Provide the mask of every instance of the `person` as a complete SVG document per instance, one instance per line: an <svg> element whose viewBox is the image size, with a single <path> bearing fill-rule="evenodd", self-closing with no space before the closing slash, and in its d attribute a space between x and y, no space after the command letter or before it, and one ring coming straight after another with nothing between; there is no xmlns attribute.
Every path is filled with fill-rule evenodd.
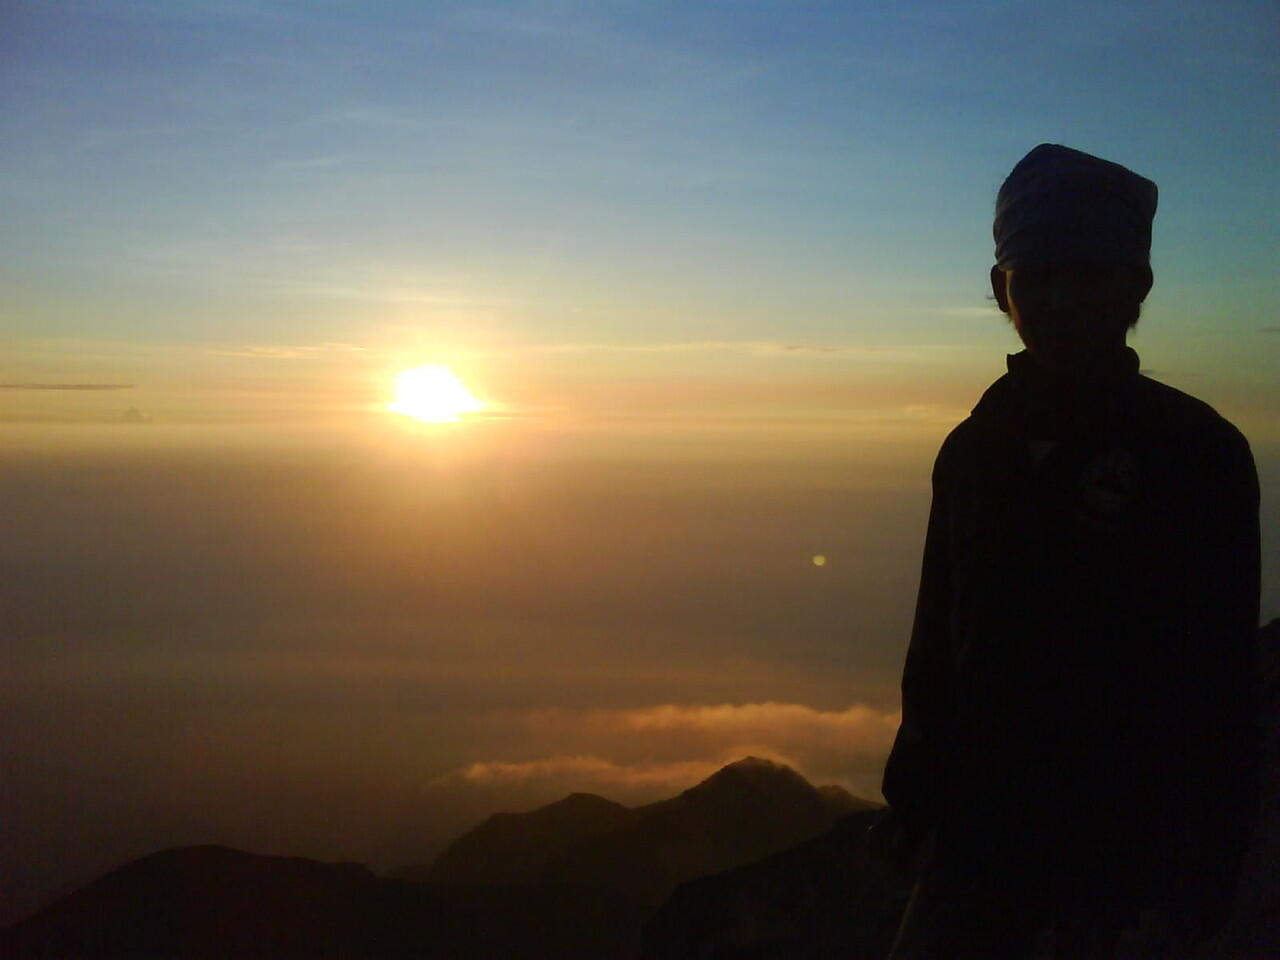
<svg viewBox="0 0 1280 960"><path fill-rule="evenodd" d="M1226 921L1260 800L1261 737L1254 710L1257 686L1253 643L1259 620L1259 490L1249 445L1237 429L1205 403L1143 375L1126 338L1153 283L1149 259L1157 186L1123 166L1060 145L1040 144L1014 167L997 194L992 292L1025 346L937 454L916 613L902 679L902 719L883 777L883 793L912 859L914 888L892 951L892 958L1181 957L1205 942Z"/></svg>

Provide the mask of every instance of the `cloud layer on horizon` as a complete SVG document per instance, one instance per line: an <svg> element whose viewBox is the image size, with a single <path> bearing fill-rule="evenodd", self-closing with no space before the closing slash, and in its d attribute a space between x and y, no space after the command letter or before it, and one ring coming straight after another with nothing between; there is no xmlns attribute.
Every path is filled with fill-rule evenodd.
<svg viewBox="0 0 1280 960"><path fill-rule="evenodd" d="M802 703L764 702L736 704L665 704L641 708L572 710L557 708L527 711L515 718L533 743L557 746L554 754L521 760L489 759L476 761L440 779L439 784L535 786L547 792L620 789L630 792L662 786L674 791L687 788L725 764L752 754L787 764L818 783L837 782L870 799L879 799L877 773L888 753L900 720L900 712L856 704L842 710L820 710Z"/></svg>

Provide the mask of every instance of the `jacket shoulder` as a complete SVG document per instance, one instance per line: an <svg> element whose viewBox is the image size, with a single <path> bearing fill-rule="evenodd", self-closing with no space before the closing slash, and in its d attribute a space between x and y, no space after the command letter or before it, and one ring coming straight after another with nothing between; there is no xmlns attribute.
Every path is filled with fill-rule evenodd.
<svg viewBox="0 0 1280 960"><path fill-rule="evenodd" d="M953 474L962 462L966 462L974 456L978 448L986 444L984 425L980 419L971 414L950 430L942 444L934 461L933 478L935 485L941 480Z"/></svg>
<svg viewBox="0 0 1280 960"><path fill-rule="evenodd" d="M1154 428L1176 440L1194 448L1236 453L1250 456L1248 442L1239 429L1209 404L1180 390L1143 375L1138 377L1136 392L1140 416Z"/></svg>

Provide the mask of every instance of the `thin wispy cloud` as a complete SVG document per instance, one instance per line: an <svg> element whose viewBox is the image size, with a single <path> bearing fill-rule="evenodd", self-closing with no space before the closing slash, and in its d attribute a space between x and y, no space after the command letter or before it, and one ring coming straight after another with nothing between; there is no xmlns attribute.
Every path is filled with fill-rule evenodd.
<svg viewBox="0 0 1280 960"><path fill-rule="evenodd" d="M282 288L277 292L321 298L391 303L422 304L426 305L498 307L508 305L504 302L490 298L480 298L453 293L440 293L411 289L376 286L313 285L307 286Z"/></svg>
<svg viewBox="0 0 1280 960"><path fill-rule="evenodd" d="M278 344L274 345L249 345L232 349L211 351L217 355L266 359L291 360L295 359L314 360L365 352L370 348L348 343L319 343L321 344L299 345Z"/></svg>
<svg viewBox="0 0 1280 960"><path fill-rule="evenodd" d="M986 306L944 306L916 308L910 312L939 316L966 318L972 318L977 317L988 318L1000 312L994 301Z"/></svg>
<svg viewBox="0 0 1280 960"><path fill-rule="evenodd" d="M908 347L830 345L776 341L746 340L702 340L641 343L574 342L525 346L516 348L522 352L541 353L633 353L637 354L668 353L730 352L756 355L861 356L886 356L917 351L930 348Z"/></svg>
<svg viewBox="0 0 1280 960"><path fill-rule="evenodd" d="M35 391L110 391L134 389L135 384L99 383L0 383L0 390Z"/></svg>
<svg viewBox="0 0 1280 960"><path fill-rule="evenodd" d="M534 782L563 784L573 790L645 787L659 787L669 791L683 789L709 776L731 759L716 761L681 761L669 763L618 763L595 755L564 755L523 762L490 761L474 763L437 783L461 782L475 785L524 784Z"/></svg>
<svg viewBox="0 0 1280 960"><path fill-rule="evenodd" d="M398 130L421 130L438 126L437 122L417 111L381 104L372 103L323 111L298 123L300 127L333 125L338 126L352 125L388 128Z"/></svg>
<svg viewBox="0 0 1280 960"><path fill-rule="evenodd" d="M509 354L528 355L619 354L646 355L655 354L730 354L763 357L819 357L840 358L861 357L891 360L954 348L930 345L896 346L857 346L757 340L702 340L639 343L573 342L516 345L486 348L470 347L453 351L457 355L477 356ZM375 352L375 348L352 343L328 342L315 344L253 344L211 351L219 355L279 359L310 359L347 354ZM442 298L430 298L423 296L419 301L452 304L475 302ZM399 298L395 293L380 294L389 299ZM363 291L357 295L377 296Z"/></svg>
<svg viewBox="0 0 1280 960"><path fill-rule="evenodd" d="M692 47L668 43L658 44L608 27L602 17L591 22L582 16L562 17L547 16L544 10L538 17L515 11L489 8L468 8L462 11L459 22L468 23L482 30L518 37L541 46L554 46L564 55L611 68L642 73L661 83L676 85L684 78L697 79L700 83L738 84L758 74L757 65L739 58L718 57L705 49L695 51Z"/></svg>
<svg viewBox="0 0 1280 960"><path fill-rule="evenodd" d="M778 750L791 753L821 746L846 750L887 749L898 726L901 714L858 704L839 711L823 711L804 704L771 702L705 705L661 705L638 709L578 711L552 710L529 713L524 722L540 730L558 729L571 725L598 733L655 734L682 738L697 734L753 744L769 744Z"/></svg>
<svg viewBox="0 0 1280 960"><path fill-rule="evenodd" d="M931 404L908 404L901 408L900 418L912 421L934 423L958 423L969 415L969 408L961 407Z"/></svg>
<svg viewBox="0 0 1280 960"><path fill-rule="evenodd" d="M177 4L146 0L131 4L133 13L143 12L147 17L159 20L174 20L182 22L203 23L210 20L241 21L261 20L274 21L299 19L292 11L282 10L280 5L250 0L232 0L228 2L210 2L206 0Z"/></svg>
<svg viewBox="0 0 1280 960"><path fill-rule="evenodd" d="M545 756L477 760L435 781L438 786L521 784L562 791L662 787L672 792L690 786L726 764L751 754L789 765L805 775L826 782L840 782L864 796L875 797L879 773L898 727L901 713L856 703L842 710L821 710L802 703L768 702L734 704L666 704L630 709L545 709L529 711L512 719L535 743L559 745L560 750Z"/></svg>
<svg viewBox="0 0 1280 960"><path fill-rule="evenodd" d="M281 170L294 170L325 169L343 166L349 162L350 157L339 155L328 155L296 159L282 159L275 162L274 167Z"/></svg>

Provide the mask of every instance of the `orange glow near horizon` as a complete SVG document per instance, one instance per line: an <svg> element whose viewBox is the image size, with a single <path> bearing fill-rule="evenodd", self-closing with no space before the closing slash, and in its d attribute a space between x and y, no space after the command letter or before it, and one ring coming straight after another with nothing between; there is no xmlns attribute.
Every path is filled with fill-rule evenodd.
<svg viewBox="0 0 1280 960"><path fill-rule="evenodd" d="M411 417L422 422L435 423L457 422L465 414L478 412L485 409L485 404L474 396L457 376L445 366L430 365L405 370L395 377L395 400L386 407L390 411Z"/></svg>

